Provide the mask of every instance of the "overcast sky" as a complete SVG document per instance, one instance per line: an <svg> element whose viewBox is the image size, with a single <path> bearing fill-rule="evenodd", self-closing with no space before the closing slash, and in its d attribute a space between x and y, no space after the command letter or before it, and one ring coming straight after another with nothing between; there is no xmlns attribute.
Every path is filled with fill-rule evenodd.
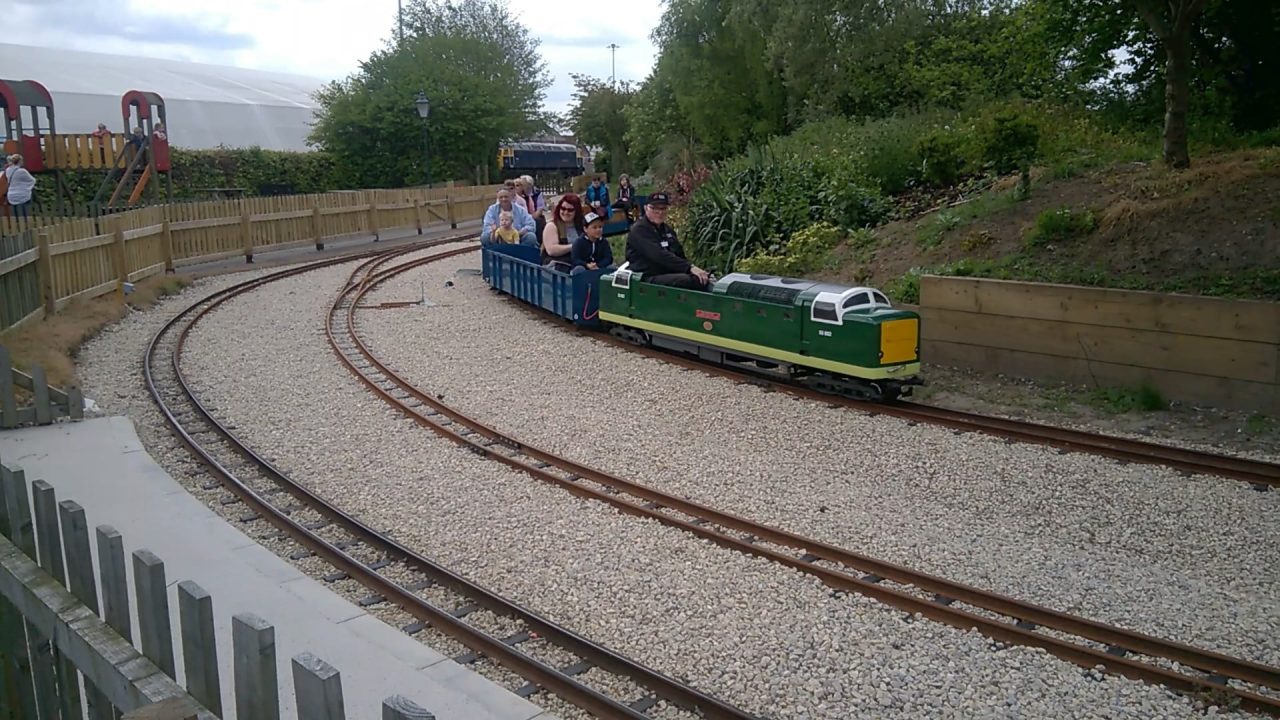
<svg viewBox="0 0 1280 720"><path fill-rule="evenodd" d="M346 77L393 33L398 0L113 0L0 0L0 17L4 17L5 42L115 54L130 54L301 74L328 80ZM558 113L566 110L573 89L569 73L586 73L606 80L611 73L609 43L620 45L616 57L618 80L640 81L648 74L657 53L648 36L662 14L659 2L624 3L615 14L602 5L566 0L513 0L509 7L541 42L540 50L554 80L547 92L547 108ZM567 16L580 18L569 26L561 21Z"/></svg>

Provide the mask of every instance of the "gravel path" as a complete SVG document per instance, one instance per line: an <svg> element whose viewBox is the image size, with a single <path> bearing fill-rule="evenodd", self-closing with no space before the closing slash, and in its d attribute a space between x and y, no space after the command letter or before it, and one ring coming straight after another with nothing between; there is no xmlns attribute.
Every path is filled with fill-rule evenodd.
<svg viewBox="0 0 1280 720"><path fill-rule="evenodd" d="M394 527L401 540L460 572L626 654L752 711L778 718L920 717L1200 717L1193 702L1157 688L1086 671L1027 648L996 648L983 636L913 619L859 596L837 596L811 578L580 499L462 451L387 409L335 362L323 336L323 309L349 271L349 264L284 281L224 306L189 339L186 367L202 396L283 467L374 526ZM1129 536L1108 526L1106 513L1067 490L1026 500L1027 482L1008 492L1031 517L990 536L963 530L950 508L1003 517L1009 500L990 498L993 482L1018 483L1008 466L1037 456L1023 448L981 442L976 451L1001 456L995 478L958 458L957 444L975 442L916 427L911 440L885 431L886 424L834 414L817 417L815 405L754 392L553 333L486 296L478 278L452 276L449 269L477 265L471 257L390 286L375 301L416 298L422 281L436 307L365 312L366 327L384 354L402 346L397 362L452 401L545 446L737 509L762 505L751 513L809 532L855 532L866 549L886 555L897 548L916 564L940 553L951 576L978 571L1013 580L1021 576L985 554L1020 542L1040 564L1010 556L1002 559L1025 571L1063 563L1062 514L1086 515L1118 558ZM221 284L207 280L156 312L133 316L84 348L86 392L110 412L129 411L150 449L179 479L190 465L170 441L139 380L138 356L164 317ZM671 402L635 403L609 389L643 382L682 388L646 391ZM578 402L583 392L567 382L576 367L590 367L592 395L611 402ZM1222 483L1181 481L1203 501L1222 502ZM789 423L814 429L807 447L776 432ZM1095 574L1081 586L1103 581L1094 558L1065 565ZM1106 465L1095 465L1095 492L1118 478ZM831 448L846 448L835 471L820 469ZM1260 513L1257 498L1235 497L1241 513ZM1191 523L1199 540L1212 535L1209 519ZM1214 543L1235 544L1248 518ZM1029 525L1042 525L1045 540L1018 537ZM564 381L536 378L541 369L560 372ZM1044 455L1040 465L1082 460ZM876 455L855 450L869 439L877 444ZM625 468L611 458L621 450L631 454ZM1258 631L1248 607L1238 617ZM818 495L832 506L814 515ZM757 472L724 471L750 462ZM715 436L695 442L712 422ZM517 404L505 388L521 387Z"/></svg>
<svg viewBox="0 0 1280 720"><path fill-rule="evenodd" d="M1022 444L851 412L678 368L537 322L474 277L454 277L454 269L476 265L474 259L459 257L392 280L374 300L398 298L424 285L439 307L362 313L362 331L378 356L411 381L522 440L638 481L851 549L1078 614L1274 665L1280 664L1280 492L1257 492L1242 483L1207 477L1184 477L1176 471Z"/></svg>

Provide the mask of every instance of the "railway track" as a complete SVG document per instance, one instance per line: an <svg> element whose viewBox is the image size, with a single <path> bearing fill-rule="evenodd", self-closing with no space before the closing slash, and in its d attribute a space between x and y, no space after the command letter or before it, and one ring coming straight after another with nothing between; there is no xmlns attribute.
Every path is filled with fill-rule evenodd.
<svg viewBox="0 0 1280 720"><path fill-rule="evenodd" d="M367 273L360 283L348 285L331 306L328 324L329 341L340 361L378 396L412 420L475 453L558 486L578 496L599 501L631 514L650 518L744 553L759 556L815 576L836 590L860 593L895 607L961 628L975 628L997 641L1041 648L1068 661L1211 699L1229 695L1243 709L1280 716L1280 669L1101 623L889 563L681 498L561 457L500 432L460 412L405 380L372 353L358 333L356 318L361 299L385 280L439 259L427 257ZM690 367L709 369L705 364L690 362Z"/></svg>
<svg viewBox="0 0 1280 720"><path fill-rule="evenodd" d="M533 308L505 295L510 303L542 322L666 362L835 406L841 406L867 413L892 416L912 422L929 423L966 432L979 432L1013 440L1051 446L1061 449L1110 457L1129 462L1167 466L1184 472L1211 475L1248 482L1261 492L1280 487L1280 464L1206 452L1018 420L987 416L902 400L892 403L876 403L825 393L782 380L771 374L712 364L671 352L638 345L601 332L595 332L551 320Z"/></svg>
<svg viewBox="0 0 1280 720"><path fill-rule="evenodd" d="M366 606L389 601L418 620L403 629L413 635L428 627L450 636L471 650L453 659L466 665L487 658L511 670L528 682L515 692L525 698L547 690L599 718L642 720L664 701L697 717L728 720L754 720L751 715L597 644L455 574L328 503L244 444L197 399L181 369L183 346L194 325L221 304L265 284L313 270L362 258L342 294L350 299L352 288L364 287L380 266L403 255L462 238L444 238L380 253L322 261L243 282L206 297L173 318L153 338L143 356L144 377L148 390L175 433L219 479L204 488L212 490L220 483L229 494L222 504L242 503L248 510L241 522L265 521L279 529L278 539L290 538L302 548L291 555L296 561L314 554L338 570L325 580L353 578L374 592ZM580 677L594 669L630 680L609 685L631 689L635 697L617 698L593 688ZM444 250L432 258L449 257L474 248ZM485 627L513 627L518 629L497 636ZM563 657L567 651L574 659L567 663L541 659L548 656Z"/></svg>

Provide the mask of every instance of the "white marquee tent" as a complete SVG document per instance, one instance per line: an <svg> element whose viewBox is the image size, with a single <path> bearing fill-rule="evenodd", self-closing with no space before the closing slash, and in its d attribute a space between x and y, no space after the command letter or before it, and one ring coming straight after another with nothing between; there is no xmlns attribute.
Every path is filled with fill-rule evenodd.
<svg viewBox="0 0 1280 720"><path fill-rule="evenodd" d="M308 150L306 140L317 107L311 95L327 81L304 76L147 58L0 44L0 80L34 80L45 86L53 97L56 128L61 133L89 133L102 121L113 132L123 131L120 98L129 89L157 93L164 99L169 140L173 146L196 149L255 146L276 150Z"/></svg>

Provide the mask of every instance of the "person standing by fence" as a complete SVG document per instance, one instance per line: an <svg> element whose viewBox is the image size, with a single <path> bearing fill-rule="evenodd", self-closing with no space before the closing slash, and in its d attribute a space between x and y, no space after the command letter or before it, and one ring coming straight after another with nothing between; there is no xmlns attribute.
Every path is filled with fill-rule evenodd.
<svg viewBox="0 0 1280 720"><path fill-rule="evenodd" d="M8 185L6 198L9 204L14 207L14 218L29 218L33 192L36 182L35 178L23 166L23 157L16 153L9 156L7 166L4 172Z"/></svg>

